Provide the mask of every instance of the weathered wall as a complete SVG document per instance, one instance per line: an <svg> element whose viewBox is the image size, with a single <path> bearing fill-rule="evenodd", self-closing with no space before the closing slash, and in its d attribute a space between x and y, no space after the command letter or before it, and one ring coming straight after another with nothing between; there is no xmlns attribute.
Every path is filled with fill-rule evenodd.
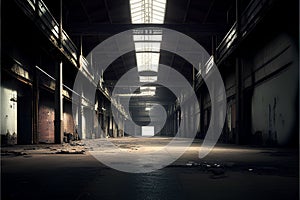
<svg viewBox="0 0 300 200"><path fill-rule="evenodd" d="M2 86L1 87L1 135L6 135L8 132L11 136L13 133L17 134L17 91L12 89L6 88Z"/></svg>
<svg viewBox="0 0 300 200"><path fill-rule="evenodd" d="M72 106L71 102L64 102L63 111L63 120L64 132L68 133L72 133L73 134L75 130L75 126L72 113Z"/></svg>
<svg viewBox="0 0 300 200"><path fill-rule="evenodd" d="M299 64L297 58L297 50L292 39L287 34L281 34L272 40L257 52L253 59L253 65L255 73L254 78L256 82L265 78L273 73L276 73L276 70L281 70L280 72L259 84L254 88L252 102L252 120L253 134L258 131L262 132L263 141L273 143L277 143L281 145L287 144L295 133L295 129L297 122L297 97L299 88L298 87L298 75L299 73L298 68Z"/></svg>
<svg viewBox="0 0 300 200"><path fill-rule="evenodd" d="M51 95L47 96L49 95L42 93L44 94L40 94L39 108L38 129L39 138L39 142L46 143L54 143L54 97L52 96L53 101L52 99L51 101Z"/></svg>

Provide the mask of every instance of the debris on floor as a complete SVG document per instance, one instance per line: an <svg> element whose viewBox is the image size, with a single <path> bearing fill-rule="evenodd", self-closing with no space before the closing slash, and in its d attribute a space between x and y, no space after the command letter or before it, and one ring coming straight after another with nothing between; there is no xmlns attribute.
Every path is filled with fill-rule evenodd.
<svg viewBox="0 0 300 200"><path fill-rule="evenodd" d="M1 148L1 156L23 156L27 158L35 154L85 154L85 153L87 149L84 143L80 141L74 141L73 143L53 144L39 144L30 146L26 145L16 145L4 147Z"/></svg>
<svg viewBox="0 0 300 200"><path fill-rule="evenodd" d="M186 164L186 166L190 167L194 166L198 166L199 164L193 161L188 161Z"/></svg>
<svg viewBox="0 0 300 200"><path fill-rule="evenodd" d="M83 154L86 152L83 150L60 150L62 151L57 151L56 154Z"/></svg>

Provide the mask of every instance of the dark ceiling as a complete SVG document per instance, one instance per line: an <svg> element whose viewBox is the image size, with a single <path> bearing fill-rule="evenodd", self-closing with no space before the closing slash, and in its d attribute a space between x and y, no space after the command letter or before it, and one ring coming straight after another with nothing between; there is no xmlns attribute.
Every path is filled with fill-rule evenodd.
<svg viewBox="0 0 300 200"><path fill-rule="evenodd" d="M82 43L83 56L87 56L92 49L104 40L114 34L137 27L131 24L129 0L63 0L63 27L73 40L78 46ZM163 27L175 29L193 38L206 49L208 53L212 53L212 39L213 35L217 45L234 22L235 14L235 0L167 0L165 19ZM112 82L120 77L124 73L136 65L135 60L134 53L130 53L115 61L107 71L105 77L108 82ZM168 64L178 70L189 80L191 79L191 71L188 63L182 63L182 59L175 55L173 55L168 52L162 52L160 58L160 63L164 64ZM59 19L59 10L60 0L44 0L49 9L57 20ZM245 6L250 0L242 0L242 5Z"/></svg>
<svg viewBox="0 0 300 200"><path fill-rule="evenodd" d="M119 31L123 31L134 27L130 25L131 22L129 0L63 0L63 20L64 28L74 40L75 42L79 42L80 36L83 36L83 49L84 55L87 55L92 49L94 47L106 38ZM196 40L210 52L211 50L211 36L216 34L220 40L226 31L234 21L235 11L235 0L168 0L167 2L165 18L165 28L169 25L173 28L178 30L192 37ZM59 0L45 0L45 2L57 20L59 17Z"/></svg>

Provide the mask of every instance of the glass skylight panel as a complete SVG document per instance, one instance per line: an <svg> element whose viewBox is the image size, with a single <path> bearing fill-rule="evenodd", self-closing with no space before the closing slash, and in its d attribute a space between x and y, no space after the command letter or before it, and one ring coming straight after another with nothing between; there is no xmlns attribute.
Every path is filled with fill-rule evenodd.
<svg viewBox="0 0 300 200"><path fill-rule="evenodd" d="M135 42L135 48L136 52L158 52L160 51L160 47L161 43L159 42Z"/></svg>
<svg viewBox="0 0 300 200"><path fill-rule="evenodd" d="M117 96L122 97L138 97L149 96L153 96L155 95L155 91L146 91L148 92L137 93L139 94L134 93L130 94L131 93L127 94L117 94Z"/></svg>
<svg viewBox="0 0 300 200"><path fill-rule="evenodd" d="M144 41L155 42L161 42L162 40L162 35L133 35L133 38L134 42Z"/></svg>
<svg viewBox="0 0 300 200"><path fill-rule="evenodd" d="M142 96L154 96L155 95L155 91L144 91L139 94Z"/></svg>
<svg viewBox="0 0 300 200"><path fill-rule="evenodd" d="M144 0L130 0L130 3L133 4L139 3L143 1Z"/></svg>
<svg viewBox="0 0 300 200"><path fill-rule="evenodd" d="M151 71L158 72L159 60L159 53L152 53L146 52L148 53L136 53L137 65L137 67L139 72L144 71Z"/></svg>
<svg viewBox="0 0 300 200"><path fill-rule="evenodd" d="M149 83L158 81L157 80L157 76L139 76L140 82L148 82Z"/></svg>
<svg viewBox="0 0 300 200"><path fill-rule="evenodd" d="M140 89L141 92L146 91L156 91L156 87L154 86L141 86Z"/></svg>
<svg viewBox="0 0 300 200"><path fill-rule="evenodd" d="M148 29L137 29L133 30L133 39L135 47L138 72L149 71L158 72L160 52L161 43L162 39L162 30L158 28ZM164 22L166 6L166 0L130 0L131 20L133 24L163 24ZM157 81L157 75L155 76L139 76L140 82L144 82L149 83ZM141 91L145 93L155 93L155 89L151 91L151 88L146 89L141 87Z"/></svg>
<svg viewBox="0 0 300 200"><path fill-rule="evenodd" d="M156 23L160 24L164 23L165 10L166 4L166 0L130 0L131 17L132 21L133 24L137 24L142 23L140 24L147 23Z"/></svg>
<svg viewBox="0 0 300 200"><path fill-rule="evenodd" d="M164 30L157 28L159 29L155 28L149 28L147 29L136 29L132 30L134 36L135 35L162 35L163 31Z"/></svg>

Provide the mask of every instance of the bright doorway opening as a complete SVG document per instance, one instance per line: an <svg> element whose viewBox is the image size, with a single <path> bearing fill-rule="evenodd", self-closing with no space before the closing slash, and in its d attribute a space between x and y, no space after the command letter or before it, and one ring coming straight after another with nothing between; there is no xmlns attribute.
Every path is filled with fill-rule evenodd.
<svg viewBox="0 0 300 200"><path fill-rule="evenodd" d="M154 126L142 126L142 136L147 137L155 136L154 135Z"/></svg>

